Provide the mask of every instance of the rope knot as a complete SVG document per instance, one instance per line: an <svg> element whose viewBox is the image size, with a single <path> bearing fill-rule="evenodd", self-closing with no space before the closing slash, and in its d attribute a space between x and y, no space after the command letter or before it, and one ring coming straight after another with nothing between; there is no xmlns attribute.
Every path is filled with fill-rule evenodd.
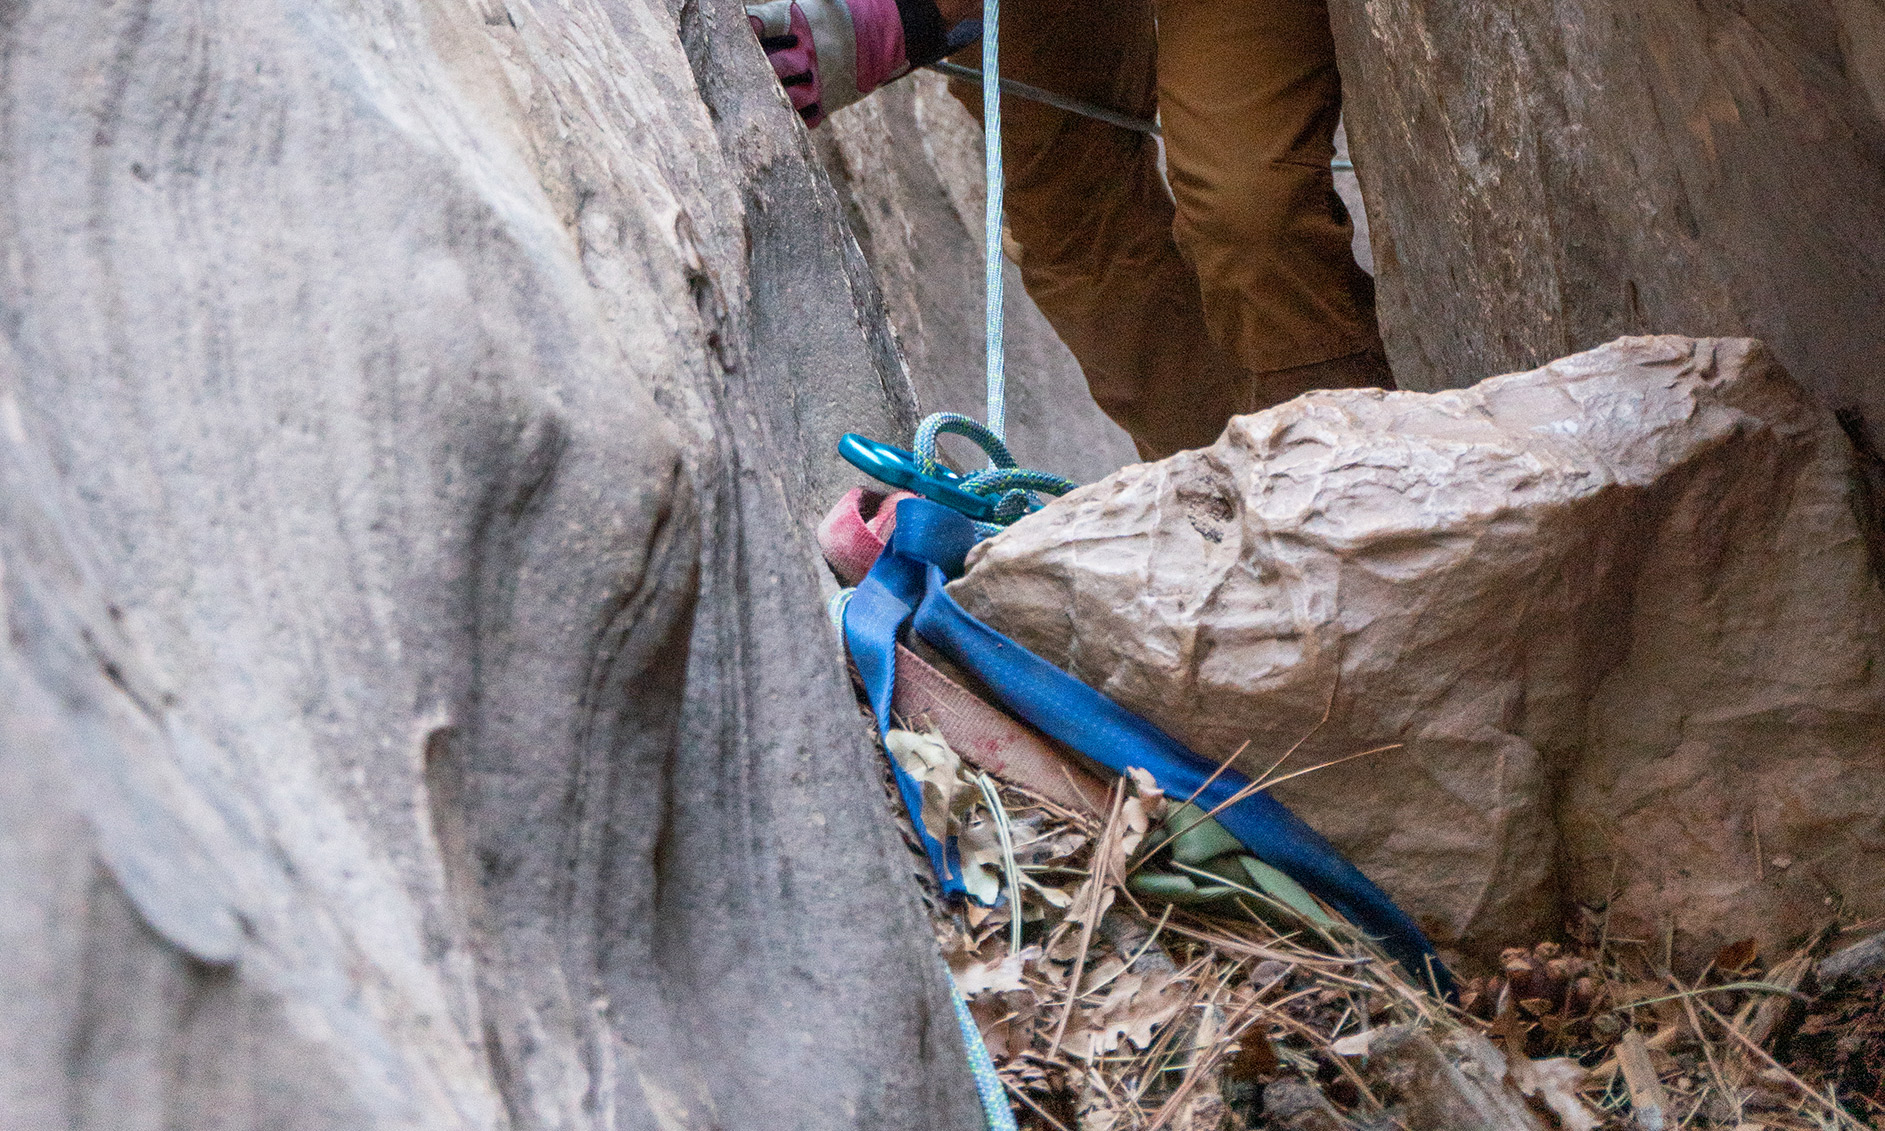
<svg viewBox="0 0 1885 1131"><path fill-rule="evenodd" d="M1079 485L1052 473L1021 468L1001 438L984 424L962 414L944 412L930 415L919 425L913 449L922 472L931 476L948 473L936 451L941 435L956 435L974 442L990 460L990 467L962 476L957 485L969 492L986 497L998 497L995 521L975 523L978 535L989 536L1043 505L1038 494L1061 496Z"/></svg>

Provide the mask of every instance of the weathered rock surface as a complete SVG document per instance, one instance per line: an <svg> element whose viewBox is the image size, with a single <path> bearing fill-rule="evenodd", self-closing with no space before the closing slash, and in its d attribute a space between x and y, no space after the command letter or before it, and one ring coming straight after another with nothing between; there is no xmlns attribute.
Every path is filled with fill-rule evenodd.
<svg viewBox="0 0 1885 1131"><path fill-rule="evenodd" d="M1833 901L1870 915L1885 909L1885 599L1869 572L1849 497L1853 453L1839 429L1754 341L1634 338L1458 392L1321 392L1236 421L1214 447L1128 468L1056 503L977 548L952 592L972 611L1208 755L1259 773L1301 741L1285 772L1389 744L1403 745L1293 779L1277 792L1404 903L1437 938L1485 953L1555 931L1573 899L1610 908L1612 937L1658 938L1668 925L1688 957L1750 934L1770 945L1819 925Z"/></svg>
<svg viewBox="0 0 1885 1131"><path fill-rule="evenodd" d="M1625 334L1749 335L1767 341L1787 369L1834 409L1857 409L1885 448L1885 14L1879 0L1759 0L1735 4L1581 0L1461 3L1456 0L1331 0L1344 81L1346 119L1371 223L1385 338L1401 387L1425 389L1471 384L1479 375L1525 369Z"/></svg>
<svg viewBox="0 0 1885 1131"><path fill-rule="evenodd" d="M220 1L79 6L24 0L0 15L0 929L0 1126L10 1128L965 1128L981 1125L944 985L820 600L810 524L847 478L828 454L843 429L907 436L915 406L867 270L735 3Z"/></svg>

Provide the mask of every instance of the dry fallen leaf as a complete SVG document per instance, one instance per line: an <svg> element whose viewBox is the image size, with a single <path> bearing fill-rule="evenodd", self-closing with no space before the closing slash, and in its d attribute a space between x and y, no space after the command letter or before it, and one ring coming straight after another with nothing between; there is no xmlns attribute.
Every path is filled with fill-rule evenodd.
<svg viewBox="0 0 1885 1131"><path fill-rule="evenodd" d="M1113 1095L1107 1088L1105 1078L1098 1071L1088 1073L1082 1084L1078 1108L1077 1125L1080 1131L1113 1131L1126 1125L1130 1109L1125 1105L1129 1102Z"/></svg>
<svg viewBox="0 0 1885 1131"><path fill-rule="evenodd" d="M1015 830L1017 862L1025 866L1043 864L1071 856L1085 848L1091 840L1090 836L1078 830L1066 830L1046 836L1034 835L1031 830L1017 826Z"/></svg>
<svg viewBox="0 0 1885 1131"><path fill-rule="evenodd" d="M973 900L987 906L1000 896L1003 861L998 830L993 819L986 811L979 785L964 767L960 758L939 733L892 729L885 736L885 748L901 770L918 782L922 799L920 815L925 832L940 842L955 836L964 886Z"/></svg>
<svg viewBox="0 0 1885 1131"><path fill-rule="evenodd" d="M1126 772L1131 781L1134 794L1150 804L1163 799L1163 792L1150 772L1138 767L1128 767Z"/></svg>
<svg viewBox="0 0 1885 1131"><path fill-rule="evenodd" d="M1042 954L1039 946L1030 946L1018 952L1010 953L996 959L981 961L966 961L961 967L952 967L952 973L957 986L964 998L971 999L983 993L1023 990L1027 987L1023 977L1026 965L1040 960Z"/></svg>
<svg viewBox="0 0 1885 1131"><path fill-rule="evenodd" d="M1109 886L1099 893L1097 906L1092 906L1093 901L1076 896L1062 919L1062 925L1070 928L1083 925L1089 916L1097 923L1112 906L1115 900L1115 889ZM1058 960L1071 959L1079 950L1078 931L1066 930L1060 942L1049 948L1049 956Z"/></svg>
<svg viewBox="0 0 1885 1131"><path fill-rule="evenodd" d="M1121 1015L1115 1023L1120 1034L1136 1048L1143 1050L1151 1047L1155 1029L1180 1013L1186 1005L1186 996L1180 986L1168 982L1161 986L1143 989L1132 997Z"/></svg>
<svg viewBox="0 0 1885 1131"><path fill-rule="evenodd" d="M1063 911L1069 908L1073 901L1073 895L1064 889L1042 885L1024 873L1020 876L1026 902L1030 904L1042 904L1053 909ZM1044 914L1044 908L1030 906L1027 918L1037 918Z"/></svg>
<svg viewBox="0 0 1885 1131"><path fill-rule="evenodd" d="M970 1014L982 1036L986 1048L992 1057L998 1060L1013 1055L1015 1040L1014 1026L1008 1022L1009 1011L1001 996L989 994L967 1003Z"/></svg>
<svg viewBox="0 0 1885 1131"><path fill-rule="evenodd" d="M1083 976L1080 992L1082 998L1088 997L1109 983L1126 969L1126 961L1118 954L1111 954L1089 967Z"/></svg>
<svg viewBox="0 0 1885 1131"><path fill-rule="evenodd" d="M1274 1046L1267 1035L1258 1028L1252 1027L1246 1029L1238 1039L1238 1051L1225 1070L1227 1076L1235 1081L1248 1081L1274 1073L1281 1067L1281 1061Z"/></svg>
<svg viewBox="0 0 1885 1131"><path fill-rule="evenodd" d="M1186 996L1175 978L1161 974L1125 973L1112 982L1104 999L1097 1005L1081 1012L1077 1029L1068 1034L1064 1046L1071 1055L1089 1061L1118 1049L1122 1038L1140 1050L1150 1047L1155 1029L1178 1014L1185 1006Z"/></svg>
<svg viewBox="0 0 1885 1131"><path fill-rule="evenodd" d="M1758 944L1755 938L1744 938L1721 948L1714 957L1714 964L1718 970L1731 973L1743 971L1753 964L1758 955Z"/></svg>
<svg viewBox="0 0 1885 1131"><path fill-rule="evenodd" d="M1377 1029L1368 1029L1337 1039L1330 1046L1330 1050L1339 1056L1350 1057L1366 1056L1377 1037L1387 1030Z"/></svg>
<svg viewBox="0 0 1885 1131"><path fill-rule="evenodd" d="M899 768L918 782L922 794L921 821L926 833L940 842L950 834L950 818L956 806L958 797L970 785L964 781L960 759L939 734L893 729L886 733L884 746Z"/></svg>
<svg viewBox="0 0 1885 1131"><path fill-rule="evenodd" d="M1528 1096L1539 1124L1560 1131L1593 1131L1601 1125L1577 1094L1584 1073L1572 1059L1530 1061L1524 1050L1572 1050L1584 1058L1609 1049L1620 1031L1598 1025L1611 1016L1641 1024L1680 1008L1662 983L1629 964L1594 971L1583 939L1513 949L1503 972L1480 986L1494 1044L1445 1018L1402 1006L1418 998L1389 965L1326 961L1264 923L1193 919L1184 912L1146 911L1116 892L1123 845L1158 821L1141 779L1133 774L1107 823L1058 809L1011 787L1003 790L1021 873L1021 899L991 909L939 908L938 934L1001 1077L1013 1091L1021 1126L1036 1131L1222 1130L1227 1112L1252 1085L1312 1070L1331 1041L1349 1080L1367 1081L1384 1017L1448 1040L1472 1043L1486 1083ZM1646 1045L1651 1071L1683 1079L1671 1093L1696 1131L1727 1126L1696 1115L1709 1087L1688 1051L1680 1064L1662 1045L1692 1032L1686 1020L1671 1020ZM994 857L978 792L937 779L966 866L987 872ZM1777 1110L1794 1099L1794 1087L1777 1074L1748 1076L1747 1110ZM1006 953L1005 928L1014 913L1038 924L1040 944L1017 959ZM1605 979L1601 1013L1573 1015L1564 1006L1596 1000L1570 992L1579 980ZM1241 1026L1222 1019L1260 1001L1272 1015ZM1330 1085L1328 1112L1348 1116L1354 1103ZM1719 955L1717 965L1760 959L1731 949ZM1372 1032L1354 1032L1355 1011L1371 1019ZM1613 1059L1594 1086L1612 1086ZM941 771L947 756L931 754Z"/></svg>
<svg viewBox="0 0 1885 1131"><path fill-rule="evenodd" d="M1585 1105L1577 1093L1587 1076L1587 1070L1574 1059L1561 1057L1535 1061L1522 1056L1508 1057L1507 1078L1522 1095L1537 1099L1553 1113L1562 1131L1594 1131L1602 1122Z"/></svg>
<svg viewBox="0 0 1885 1131"><path fill-rule="evenodd" d="M992 904L1000 895L1003 864L999 835L994 820L978 811L957 821L954 828L958 839L958 852L963 871L963 883L972 899L984 904Z"/></svg>

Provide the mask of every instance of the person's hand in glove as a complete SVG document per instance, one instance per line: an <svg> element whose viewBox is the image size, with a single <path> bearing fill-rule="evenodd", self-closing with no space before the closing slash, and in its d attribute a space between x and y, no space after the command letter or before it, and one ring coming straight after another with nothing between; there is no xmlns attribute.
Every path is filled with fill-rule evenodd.
<svg viewBox="0 0 1885 1131"><path fill-rule="evenodd" d="M917 66L932 62L947 53L944 18L935 0L769 0L746 7L749 21L796 110L808 126L816 127L831 113Z"/></svg>

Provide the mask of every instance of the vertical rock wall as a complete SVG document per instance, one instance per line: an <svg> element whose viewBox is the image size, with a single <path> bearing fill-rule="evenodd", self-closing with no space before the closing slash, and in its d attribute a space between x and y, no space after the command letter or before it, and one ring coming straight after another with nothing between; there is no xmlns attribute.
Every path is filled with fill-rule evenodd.
<svg viewBox="0 0 1885 1131"><path fill-rule="evenodd" d="M130 1L89 6L22 0L0 10L0 874L0 1120L5 1128L968 1128L979 1122L941 976L821 605L809 524L844 479L827 454L842 429L907 435L915 404L867 271L735 4L647 0Z"/></svg>
<svg viewBox="0 0 1885 1131"><path fill-rule="evenodd" d="M1419 0L1336 0L1331 4L1344 71L1348 126L1373 227L1383 323L1397 373L1410 388L1462 387L1493 373L1522 370L1625 334L1750 335L1766 341L1789 370L1836 409L1858 409L1878 440L1885 435L1885 10L1874 0L1758 0L1748 3L1601 0L1441 3Z"/></svg>

